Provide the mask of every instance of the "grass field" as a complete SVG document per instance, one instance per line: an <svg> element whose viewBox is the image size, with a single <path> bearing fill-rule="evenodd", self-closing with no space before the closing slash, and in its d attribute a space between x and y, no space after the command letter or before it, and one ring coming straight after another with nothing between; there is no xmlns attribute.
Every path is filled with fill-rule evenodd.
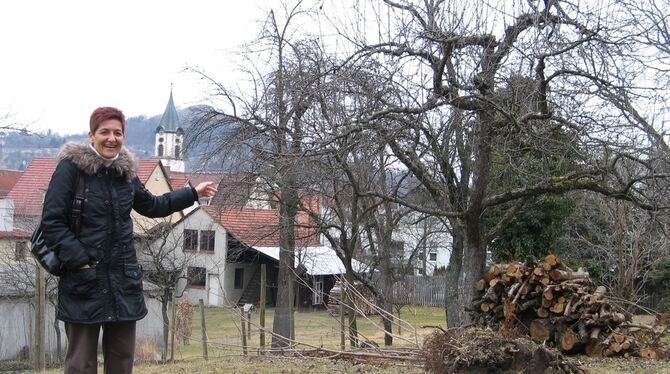
<svg viewBox="0 0 670 374"><path fill-rule="evenodd" d="M192 338L186 346L178 342L175 347L175 362L163 364L152 362L141 362L136 365L134 373L139 374L159 373L164 374L226 373L414 373L424 373L422 368L406 364L388 364L384 366L375 366L341 360L292 357L260 356L256 353L259 346L258 311L252 313L252 329L248 356L242 354L241 340L240 315L229 310L220 308L206 308L205 317L208 340L208 361L203 360L200 336L200 319L198 310L194 314L192 324ZM340 342L339 316L332 316L326 311L296 311L296 341L302 343L296 348L308 350L314 347L322 347L326 349L339 350ZM445 326L443 309L437 308L408 306L402 310L402 329L394 341L394 348L415 347L423 341L423 337L434 330L430 328L421 328L421 326ZM595 359L579 356L571 359L580 362L591 374L646 373L657 374L670 372L670 362L619 358ZM359 317L359 329L362 339L375 341L383 347L383 335L378 315L367 318ZM145 358L155 360L160 357L155 347L148 347ZM273 309L266 312L266 329L272 330ZM61 373L63 369L52 369L49 374ZM268 335L266 339L268 346L272 338Z"/></svg>
<svg viewBox="0 0 670 374"><path fill-rule="evenodd" d="M340 323L339 316L331 314L327 311L298 311L295 315L296 336L295 340L301 344L298 348L308 349L312 347L319 347L328 349L339 350L340 344ZM225 355L234 352L238 353L242 352L241 341L241 320L240 315L229 310L218 308L206 308L205 317L208 340L208 353L212 356ZM416 347L420 345L424 336L433 330L420 327L430 325L445 325L444 309L427 307L413 307L409 306L401 310L400 332L395 331L396 337L394 341L394 346L403 347ZM358 323L360 339L373 341L383 346L383 333L379 316L362 317L358 316ZM192 342L185 346L179 345L175 351L175 358L183 359L202 355L200 332L200 314L195 312L193 320ZM247 343L251 351L259 347L259 314L256 310L251 317L251 337ZM266 313L266 329L271 331L274 311L270 308ZM268 334L265 339L268 345L272 337Z"/></svg>

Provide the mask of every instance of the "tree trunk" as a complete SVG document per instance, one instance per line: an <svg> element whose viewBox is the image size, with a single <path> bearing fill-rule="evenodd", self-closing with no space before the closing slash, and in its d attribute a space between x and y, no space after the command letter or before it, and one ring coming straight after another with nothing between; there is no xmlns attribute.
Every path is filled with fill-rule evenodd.
<svg viewBox="0 0 670 374"><path fill-rule="evenodd" d="M346 295L344 298L347 304L347 308L349 309L348 317L350 348L358 348L357 318L355 298L353 297L353 293L350 289L354 287L354 277L352 272L348 270L345 276L347 285L346 290Z"/></svg>
<svg viewBox="0 0 670 374"><path fill-rule="evenodd" d="M296 283L292 281L294 272L295 250L294 222L297 210L297 194L295 189L291 188L282 189L282 199L280 203L280 242L279 265L277 284L277 295L274 319L273 322L273 335L271 344L272 348L285 348L289 347L291 343L290 338L294 335L292 330L293 310L291 303L294 301L289 299L289 288Z"/></svg>
<svg viewBox="0 0 670 374"><path fill-rule="evenodd" d="M167 358L167 354L169 331L169 325L170 323L168 315L168 302L170 294L170 290L166 288L164 291L163 297L161 299L161 309L163 321L163 347L161 351L161 361L166 363Z"/></svg>
<svg viewBox="0 0 670 374"><path fill-rule="evenodd" d="M384 305L383 310L387 313L385 318L383 318L383 325L385 333L384 336L384 342L385 346L392 346L393 342L392 328L393 320L393 309L391 303L386 302Z"/></svg>
<svg viewBox="0 0 670 374"><path fill-rule="evenodd" d="M378 305L381 309L380 317L381 317L384 330L384 344L387 346L391 346L393 343L392 327L393 319L393 307L391 302L387 299L385 295L380 294L377 299Z"/></svg>
<svg viewBox="0 0 670 374"><path fill-rule="evenodd" d="M462 262L463 266L459 280L459 292L461 305L471 305L476 295L476 290L475 286L477 282L483 275L485 269L486 257L486 251L482 241L479 223L477 214L475 218L469 219L465 227L465 245ZM472 322L470 316L465 312L461 321L462 324L469 324Z"/></svg>
<svg viewBox="0 0 670 374"><path fill-rule="evenodd" d="M384 341L386 346L391 346L393 343L392 327L393 313L393 306L392 302L393 298L393 278L391 262L390 240L383 240L381 247L384 252L380 262L381 287L379 295L379 305L383 312L381 316L384 329Z"/></svg>
<svg viewBox="0 0 670 374"><path fill-rule="evenodd" d="M460 301L458 289L459 277L461 272L463 256L463 236L460 231L455 229L454 232L452 250L446 272L446 277L445 308L448 327L460 326L462 322L462 314L465 310L462 310Z"/></svg>

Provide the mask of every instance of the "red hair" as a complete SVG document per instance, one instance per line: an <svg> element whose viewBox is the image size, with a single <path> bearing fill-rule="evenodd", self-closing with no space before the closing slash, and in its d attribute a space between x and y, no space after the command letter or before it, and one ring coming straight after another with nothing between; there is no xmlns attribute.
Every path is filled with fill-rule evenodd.
<svg viewBox="0 0 670 374"><path fill-rule="evenodd" d="M101 123L107 120L114 119L121 121L122 131L126 132L125 131L125 117L121 110L113 107L99 107L93 111L90 117L90 131L93 135Z"/></svg>

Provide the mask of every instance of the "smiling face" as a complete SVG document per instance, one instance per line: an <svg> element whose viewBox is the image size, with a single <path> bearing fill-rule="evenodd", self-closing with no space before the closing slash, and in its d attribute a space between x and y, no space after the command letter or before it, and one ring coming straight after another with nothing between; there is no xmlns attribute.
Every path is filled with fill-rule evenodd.
<svg viewBox="0 0 670 374"><path fill-rule="evenodd" d="M102 121L95 131L95 133L89 133L89 139L91 143L98 152L101 155L106 158L114 158L120 151L122 147L124 139L123 127L121 121L114 119Z"/></svg>

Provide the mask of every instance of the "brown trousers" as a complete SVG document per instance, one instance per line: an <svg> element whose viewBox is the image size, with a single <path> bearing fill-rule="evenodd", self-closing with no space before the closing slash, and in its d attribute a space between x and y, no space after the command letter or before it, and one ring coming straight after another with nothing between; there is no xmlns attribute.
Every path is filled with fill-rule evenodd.
<svg viewBox="0 0 670 374"><path fill-rule="evenodd" d="M103 334L102 341L102 348L104 360L104 374L132 374L134 356L136 323L132 322L117 322L97 324L89 324L65 323L65 329L68 340L68 346L65 361L64 374L97 374L97 350L100 328L102 327Z"/></svg>

